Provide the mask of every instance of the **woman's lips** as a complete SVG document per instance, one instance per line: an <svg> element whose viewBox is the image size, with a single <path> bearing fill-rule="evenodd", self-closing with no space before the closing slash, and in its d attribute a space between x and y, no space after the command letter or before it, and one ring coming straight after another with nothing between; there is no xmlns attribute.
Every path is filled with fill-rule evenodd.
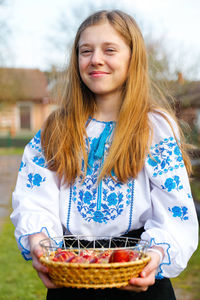
<svg viewBox="0 0 200 300"><path fill-rule="evenodd" d="M90 72L89 75L93 77L101 77L110 73L106 72L100 71L92 71L94 72Z"/></svg>

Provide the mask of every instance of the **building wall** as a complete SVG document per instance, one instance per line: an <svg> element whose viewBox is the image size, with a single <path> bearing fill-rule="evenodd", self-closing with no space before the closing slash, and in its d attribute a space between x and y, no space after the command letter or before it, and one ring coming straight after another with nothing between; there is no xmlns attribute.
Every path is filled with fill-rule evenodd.
<svg viewBox="0 0 200 300"><path fill-rule="evenodd" d="M52 104L35 103L33 107L33 131L35 132L39 130L42 126L47 118L50 114L55 108L56 107Z"/></svg>
<svg viewBox="0 0 200 300"><path fill-rule="evenodd" d="M8 133L12 135L15 135L16 129L16 105L14 104L6 105L5 103L0 109L0 134L3 135L7 135Z"/></svg>
<svg viewBox="0 0 200 300"><path fill-rule="evenodd" d="M48 108L46 106L48 105L44 105L40 103L36 103L35 105L34 103L33 110L33 131L38 131L41 127L47 116Z"/></svg>
<svg viewBox="0 0 200 300"><path fill-rule="evenodd" d="M16 104L12 104L1 107L0 112L0 135L5 135L10 134L13 136L20 134L29 132L36 133L42 126L44 122L49 115L57 106L50 104L45 104L37 102L32 102L26 101L28 102L19 102ZM22 126L22 121L23 123L25 128L21 128ZM26 125L27 123L27 129L25 125Z"/></svg>

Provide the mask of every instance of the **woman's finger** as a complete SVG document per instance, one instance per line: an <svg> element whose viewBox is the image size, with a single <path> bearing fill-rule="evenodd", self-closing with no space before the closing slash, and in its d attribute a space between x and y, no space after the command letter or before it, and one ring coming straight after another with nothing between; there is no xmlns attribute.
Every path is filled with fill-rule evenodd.
<svg viewBox="0 0 200 300"><path fill-rule="evenodd" d="M35 259L33 258L32 264L33 268L37 270L39 272L47 273L48 272L48 268L41 264L39 260L36 258Z"/></svg>
<svg viewBox="0 0 200 300"><path fill-rule="evenodd" d="M151 259L149 263L147 264L143 270L140 275L143 278L149 276L151 273L156 271L159 265L160 259L159 255L157 253L153 252L149 252L148 255L151 256Z"/></svg>
<svg viewBox="0 0 200 300"><path fill-rule="evenodd" d="M153 253L151 254L152 258L150 262L149 262L142 272L141 271L140 277L134 278L134 277L130 279L129 285L123 288L122 289L130 291L140 292L144 291L143 292L147 290L149 286L153 285L155 282L155 276L158 265L158 261L157 253Z"/></svg>
<svg viewBox="0 0 200 300"><path fill-rule="evenodd" d="M41 263L39 259L43 254L43 251L40 245L39 246L39 242L43 237L44 239L44 234L40 233L39 233L29 236L30 248L30 249L32 257L32 264L36 271L37 271L38 275L42 281L44 285L48 288L53 289L51 288L56 288L58 287L54 284L52 282L47 273L48 273L48 268Z"/></svg>
<svg viewBox="0 0 200 300"><path fill-rule="evenodd" d="M144 278L140 277L136 278L131 278L130 283L130 285L138 287L144 287L153 285L155 282L155 272L152 272L150 275Z"/></svg>
<svg viewBox="0 0 200 300"><path fill-rule="evenodd" d="M147 277L143 278L137 277L139 278L131 278L131 279L128 286L121 288L125 290L138 292L145 291L147 290L149 286L153 285L155 282L155 273L153 272Z"/></svg>
<svg viewBox="0 0 200 300"><path fill-rule="evenodd" d="M38 275L42 281L45 286L49 289L52 289L59 288L54 284L53 283L49 278L48 275L45 274L41 272L38 272Z"/></svg>
<svg viewBox="0 0 200 300"><path fill-rule="evenodd" d="M43 254L42 248L38 245L37 245L33 248L32 253L32 254L36 256L38 258L40 258Z"/></svg>
<svg viewBox="0 0 200 300"><path fill-rule="evenodd" d="M48 268L41 264L39 260L39 259L43 253L40 246L35 246L32 251L32 260L33 258L32 263L33 267L39 272L47 273L48 272Z"/></svg>
<svg viewBox="0 0 200 300"><path fill-rule="evenodd" d="M131 285L128 285L128 286L120 288L120 289L128 291L131 291L139 293L140 292L144 292L148 290L148 286L144 286L140 287Z"/></svg>

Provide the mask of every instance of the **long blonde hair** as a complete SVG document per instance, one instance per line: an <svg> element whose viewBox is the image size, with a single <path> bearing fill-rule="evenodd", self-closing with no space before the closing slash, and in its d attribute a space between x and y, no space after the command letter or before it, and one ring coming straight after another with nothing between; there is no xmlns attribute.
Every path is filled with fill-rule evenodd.
<svg viewBox="0 0 200 300"><path fill-rule="evenodd" d="M152 129L148 119L148 112L158 111L170 123L165 114L160 111L167 111L169 114L169 108L165 99L162 103L162 107L156 103L148 73L148 66L147 55L144 41L141 33L134 19L122 11L115 10L113 11L100 11L88 17L80 26L77 32L73 46L69 66L67 70L61 104L59 109L51 115L46 122L42 134L42 144L49 169L56 171L60 178L64 178L65 183L70 184L74 182L76 177L81 175L84 179L87 169L88 154L86 150L86 139L87 137L85 125L88 118L94 114L96 107L95 101L93 93L89 90L80 77L78 63L78 45L81 34L87 27L108 21L115 29L125 39L131 50L131 59L126 81L123 88L123 101L120 110L115 130L113 141L99 177L99 181L105 176L111 175L112 169L120 182L126 182L129 177L135 178L144 165L144 161L150 146L150 139ZM181 143L182 155L189 173L191 169L190 162L182 144ZM84 162L84 170L83 175L81 170L82 162L82 158ZM170 114L172 117L173 113L171 110Z"/></svg>

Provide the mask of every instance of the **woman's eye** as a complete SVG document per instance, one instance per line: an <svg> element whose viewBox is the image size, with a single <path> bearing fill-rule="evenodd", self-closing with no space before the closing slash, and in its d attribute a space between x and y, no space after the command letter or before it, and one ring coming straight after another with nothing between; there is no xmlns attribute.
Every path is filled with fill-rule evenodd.
<svg viewBox="0 0 200 300"><path fill-rule="evenodd" d="M107 51L105 52L111 53L115 52L115 49L109 48L105 50Z"/></svg>
<svg viewBox="0 0 200 300"><path fill-rule="evenodd" d="M82 54L86 54L92 52L91 50L83 50L79 52Z"/></svg>

